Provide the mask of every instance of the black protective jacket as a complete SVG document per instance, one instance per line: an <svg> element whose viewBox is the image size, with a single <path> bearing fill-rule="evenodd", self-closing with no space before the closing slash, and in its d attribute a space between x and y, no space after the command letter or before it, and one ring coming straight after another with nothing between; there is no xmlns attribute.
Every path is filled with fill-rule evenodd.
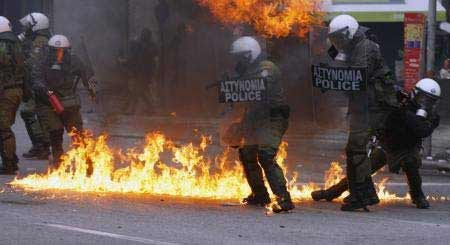
<svg viewBox="0 0 450 245"><path fill-rule="evenodd" d="M422 139L430 136L439 125L440 121L440 116L436 113L428 116L428 118L424 118L416 115L417 107L411 103L394 111L389 115L386 121L385 130L383 141L386 148L391 151L399 151L410 150L412 151L420 148L422 143Z"/></svg>

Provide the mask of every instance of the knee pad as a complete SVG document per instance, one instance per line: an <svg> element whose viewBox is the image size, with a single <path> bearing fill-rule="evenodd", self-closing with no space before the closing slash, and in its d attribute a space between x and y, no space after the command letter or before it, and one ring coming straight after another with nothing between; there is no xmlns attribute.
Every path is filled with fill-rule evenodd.
<svg viewBox="0 0 450 245"><path fill-rule="evenodd" d="M277 154L277 149L271 148L263 148L265 149L260 149L258 152L259 160L263 162L267 161L271 161L271 160L275 159L275 158Z"/></svg>
<svg viewBox="0 0 450 245"><path fill-rule="evenodd" d="M261 149L258 151L258 155L259 161L263 168L278 167L279 167L275 160L277 153L277 149L273 148L264 148L266 149Z"/></svg>
<svg viewBox="0 0 450 245"><path fill-rule="evenodd" d="M239 157L240 161L244 164L251 162L252 163L257 163L257 148L255 147L244 147L240 149L239 150Z"/></svg>

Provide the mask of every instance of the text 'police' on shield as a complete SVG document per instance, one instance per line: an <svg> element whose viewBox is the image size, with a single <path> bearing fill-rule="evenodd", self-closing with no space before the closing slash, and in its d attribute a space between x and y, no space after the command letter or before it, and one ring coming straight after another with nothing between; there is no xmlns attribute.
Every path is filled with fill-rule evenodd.
<svg viewBox="0 0 450 245"><path fill-rule="evenodd" d="M226 81L221 81L219 88L219 103L227 103L250 102L260 102L265 101L266 97L266 93L267 85L265 79L261 78L255 78L251 79L236 80Z"/></svg>
<svg viewBox="0 0 450 245"><path fill-rule="evenodd" d="M312 66L313 87L329 90L344 91L366 91L367 78L366 73L367 73L366 68L344 67L332 67L317 65Z"/></svg>

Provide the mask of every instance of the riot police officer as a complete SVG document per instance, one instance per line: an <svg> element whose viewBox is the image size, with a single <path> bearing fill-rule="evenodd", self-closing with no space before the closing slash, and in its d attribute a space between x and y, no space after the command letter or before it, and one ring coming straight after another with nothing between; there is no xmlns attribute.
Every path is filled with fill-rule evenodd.
<svg viewBox="0 0 450 245"><path fill-rule="evenodd" d="M266 79L267 83L267 101L251 103L245 106L245 111L238 125L242 133L242 135L239 145L239 158L243 165L246 178L253 193L242 201L250 205L268 205L271 201L268 192L264 183L263 174L263 170L272 191L277 196L277 203L272 207L275 212L289 211L294 208L283 171L275 160L282 138L288 127L289 112L289 108L286 104L281 83L281 76L279 68L272 62L266 59L263 54L261 47L257 40L252 37L244 36L233 42L230 52L236 64L235 71L236 78L243 80L258 77Z"/></svg>
<svg viewBox="0 0 450 245"><path fill-rule="evenodd" d="M19 39L13 34L9 20L4 17L0 16L0 152L3 166L0 169L0 174L10 175L14 175L18 169L18 159L16 153L16 143L15 136L11 128L15 121L15 117L23 96L23 82L25 71L24 58Z"/></svg>
<svg viewBox="0 0 450 245"><path fill-rule="evenodd" d="M354 67L367 67L367 74L368 80L367 91L357 91L348 93L349 103L349 116L350 122L349 127L350 131L346 148L347 164L346 166L350 195L347 199L349 201L342 205L341 210L346 211L352 211L379 203L379 201L371 176L371 166L366 147L372 137L377 136L378 132L382 129L383 121L390 110L398 106L394 86L394 82L389 71L386 67L378 45L366 38L365 31L353 17L348 15L339 15L332 20L329 25L329 33L328 38L333 45L329 52L337 66Z"/></svg>
<svg viewBox="0 0 450 245"><path fill-rule="evenodd" d="M83 124L80 112L80 99L76 91L77 86L76 81L80 78L84 86L89 89L92 89L89 82L93 76L77 56L71 54L71 45L67 37L60 35L55 35L49 41L47 45L35 64L32 69L32 88L36 95L36 100L37 112L41 120L45 130L49 132L54 167L58 166L61 157L63 153L63 139L64 129L68 132L74 131L77 133L83 131ZM49 95L53 94L57 97L64 108L64 110L58 114L49 102Z"/></svg>
<svg viewBox="0 0 450 245"><path fill-rule="evenodd" d="M20 22L25 30L19 37L23 44L23 49L25 54L27 67L27 73L25 91L24 102L20 114L25 124L29 136L32 143L32 147L28 152L23 154L23 157L30 159L34 158L41 159L47 159L49 155L49 144L48 132L44 131L41 124L38 119L35 106L35 102L33 98L33 94L30 87L32 77L30 75L33 60L34 61L38 60L32 57L38 57L47 44L51 36L49 28L49 21L48 17L41 13L30 13L21 19Z"/></svg>
<svg viewBox="0 0 450 245"><path fill-rule="evenodd" d="M401 167L406 175L409 187L409 191L413 204L420 209L426 209L430 206L422 190L422 181L419 171L421 164L420 152L422 139L431 135L436 127L438 127L440 120L435 108L441 96L441 89L438 83L431 79L423 79L417 83L409 98L405 97L400 108L390 113L385 123L385 128L380 140L378 147L374 150L372 160L372 175L388 163L390 171L398 173ZM313 199L317 201L322 200L330 201L338 197L348 189L348 180L345 178L337 184L325 190L319 190L312 193ZM344 199L344 202L349 200Z"/></svg>

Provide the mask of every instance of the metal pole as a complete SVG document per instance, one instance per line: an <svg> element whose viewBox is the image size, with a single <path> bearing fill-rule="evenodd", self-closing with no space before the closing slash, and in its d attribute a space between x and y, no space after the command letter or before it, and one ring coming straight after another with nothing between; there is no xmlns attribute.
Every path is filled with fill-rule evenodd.
<svg viewBox="0 0 450 245"><path fill-rule="evenodd" d="M436 25L436 18L437 0L429 0L429 6L427 20L427 77L434 78L435 51ZM426 157L432 157L432 138L431 136L425 140L424 145L424 151Z"/></svg>
<svg viewBox="0 0 450 245"><path fill-rule="evenodd" d="M427 49L427 71L428 75L434 74L433 73L434 69L435 57L435 48L436 26L436 8L437 0L429 0L429 4L428 19L427 24L428 22Z"/></svg>

